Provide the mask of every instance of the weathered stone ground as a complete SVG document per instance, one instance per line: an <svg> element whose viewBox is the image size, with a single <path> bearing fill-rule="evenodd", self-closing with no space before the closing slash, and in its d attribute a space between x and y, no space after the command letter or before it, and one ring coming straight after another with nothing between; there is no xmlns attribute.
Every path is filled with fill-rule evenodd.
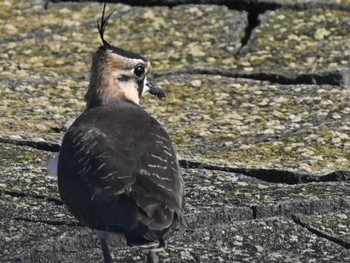
<svg viewBox="0 0 350 263"><path fill-rule="evenodd" d="M155 80L167 91L167 98L160 101L149 96L142 101L143 107L166 127L174 142L179 154L186 184L186 226L179 227L169 235L166 249L161 254L161 262L350 262L350 50L350 0L235 0L198 0L194 1L174 0L125 1L121 4L108 4L108 11L115 10L106 38L115 45L143 54L152 61ZM59 143L64 133L64 124L78 116L84 108L83 97L88 84L89 67L92 54L99 44L96 21L100 16L102 7L99 3L48 2L41 0L2 0L0 4L0 218L0 262L102 262L102 255L97 240L91 231L79 225L62 204L57 193L56 179L46 176L46 164L59 149ZM113 249L118 262L143 262L146 253L137 249L122 247Z"/></svg>

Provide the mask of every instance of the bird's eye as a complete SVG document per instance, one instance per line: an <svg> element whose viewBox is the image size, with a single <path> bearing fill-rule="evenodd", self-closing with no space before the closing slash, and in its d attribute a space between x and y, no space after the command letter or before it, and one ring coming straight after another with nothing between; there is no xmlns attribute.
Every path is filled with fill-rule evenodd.
<svg viewBox="0 0 350 263"><path fill-rule="evenodd" d="M134 73L137 77L141 77L145 72L145 68L143 66L139 65L134 68Z"/></svg>

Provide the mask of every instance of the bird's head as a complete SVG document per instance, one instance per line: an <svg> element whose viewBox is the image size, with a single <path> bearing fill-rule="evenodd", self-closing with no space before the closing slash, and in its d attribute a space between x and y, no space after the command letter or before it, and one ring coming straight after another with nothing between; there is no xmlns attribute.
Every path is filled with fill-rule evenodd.
<svg viewBox="0 0 350 263"><path fill-rule="evenodd" d="M92 62L89 88L85 96L88 108L101 105L107 105L118 100L126 100L139 104L140 96L147 91L159 98L165 97L164 91L155 85L150 79L148 75L151 67L150 63L147 59L140 55L114 46L108 43L104 38L104 33L110 17L112 13L105 17L105 12L106 2L103 8L101 21L97 25L102 44L94 54Z"/></svg>

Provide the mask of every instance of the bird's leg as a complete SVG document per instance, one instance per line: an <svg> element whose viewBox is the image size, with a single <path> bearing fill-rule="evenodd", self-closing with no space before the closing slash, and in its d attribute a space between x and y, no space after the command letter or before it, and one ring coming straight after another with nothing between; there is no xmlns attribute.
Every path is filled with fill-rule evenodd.
<svg viewBox="0 0 350 263"><path fill-rule="evenodd" d="M101 246L103 252L104 260L105 263L113 263L113 259L110 253L109 249L108 244L105 239L99 238Z"/></svg>
<svg viewBox="0 0 350 263"><path fill-rule="evenodd" d="M159 257L157 251L151 250L149 250L147 257L147 263L158 263L159 261Z"/></svg>

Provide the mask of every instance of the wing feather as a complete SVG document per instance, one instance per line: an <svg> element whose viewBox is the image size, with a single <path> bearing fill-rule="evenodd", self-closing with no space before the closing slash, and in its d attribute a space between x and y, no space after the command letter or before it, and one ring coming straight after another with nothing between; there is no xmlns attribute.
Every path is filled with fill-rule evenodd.
<svg viewBox="0 0 350 263"><path fill-rule="evenodd" d="M130 232L141 224L148 227L142 227L144 233L146 229L159 231L168 227L173 223L175 215L181 216L183 208L183 183L175 153L168 135L158 122L137 106L126 107L94 108L83 113L70 128L64 138L58 164L58 174L60 193L63 200L78 219L91 227L104 229L113 228L121 229L121 232Z"/></svg>

